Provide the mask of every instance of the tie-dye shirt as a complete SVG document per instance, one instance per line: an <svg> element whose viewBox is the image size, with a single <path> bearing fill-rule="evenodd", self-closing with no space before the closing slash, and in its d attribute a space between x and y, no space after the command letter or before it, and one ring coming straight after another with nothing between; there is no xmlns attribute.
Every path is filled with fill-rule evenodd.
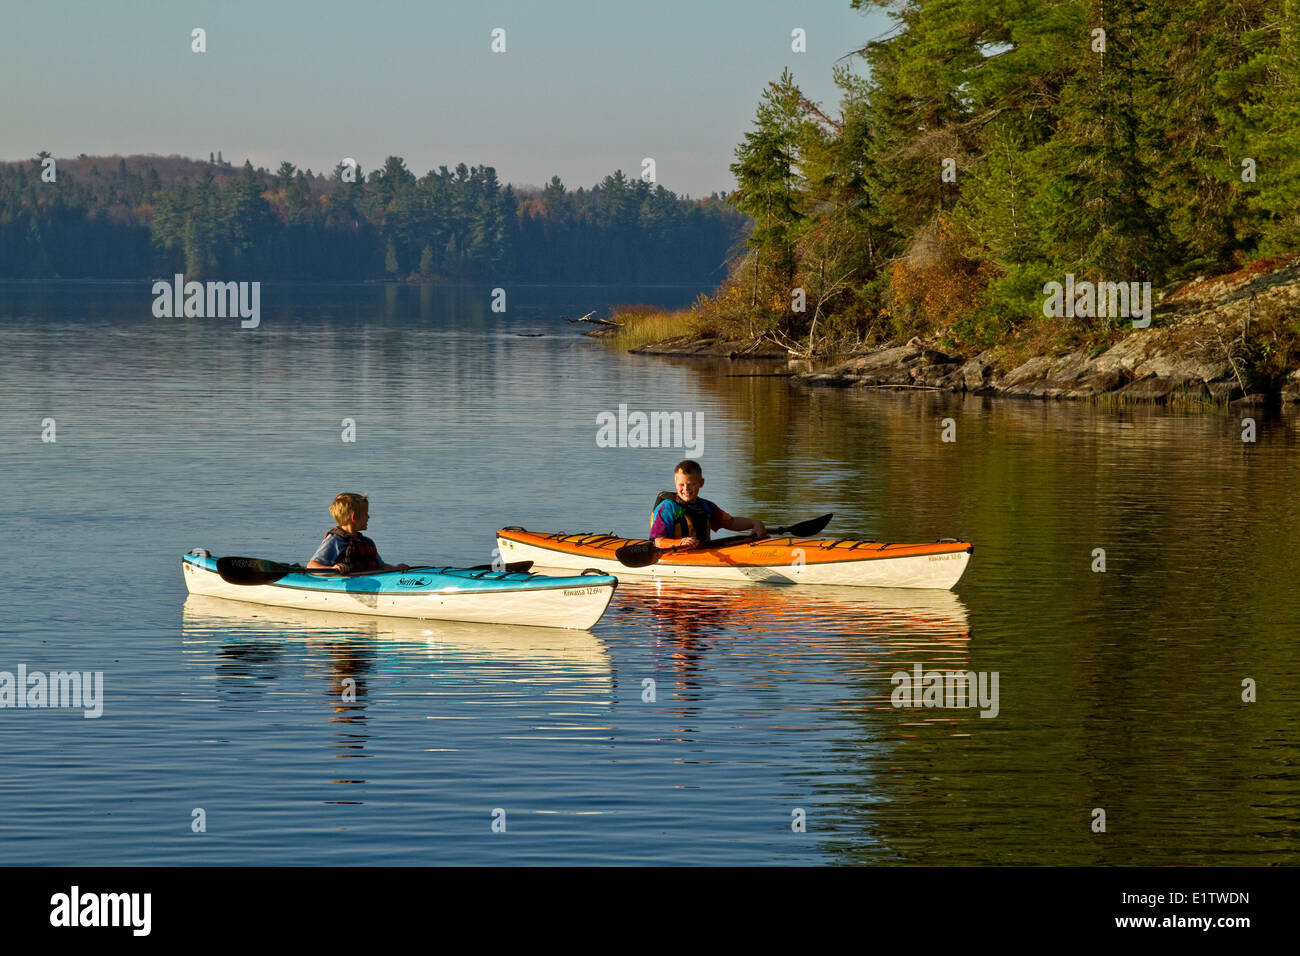
<svg viewBox="0 0 1300 956"><path fill-rule="evenodd" d="M659 503L653 513L649 537L653 539L661 537L679 537L675 531L675 526L685 510L684 506L674 498L668 498ZM730 520L730 516L711 501L700 498L698 502L708 515L711 530L716 531L723 527L723 522Z"/></svg>

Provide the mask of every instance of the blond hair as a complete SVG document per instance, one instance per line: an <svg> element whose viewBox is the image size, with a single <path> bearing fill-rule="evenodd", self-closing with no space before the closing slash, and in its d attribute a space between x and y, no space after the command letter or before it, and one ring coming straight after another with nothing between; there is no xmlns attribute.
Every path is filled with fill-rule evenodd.
<svg viewBox="0 0 1300 956"><path fill-rule="evenodd" d="M368 512L368 498L364 495L344 492L337 495L330 506L330 512L337 525L341 526L345 523L351 521L359 512L364 511Z"/></svg>

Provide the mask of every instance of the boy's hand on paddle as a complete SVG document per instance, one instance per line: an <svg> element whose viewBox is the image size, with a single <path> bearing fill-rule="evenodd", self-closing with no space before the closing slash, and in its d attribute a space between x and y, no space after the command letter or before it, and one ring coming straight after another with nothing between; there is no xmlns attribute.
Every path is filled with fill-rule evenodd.
<svg viewBox="0 0 1300 956"><path fill-rule="evenodd" d="M767 536L765 525L760 521L756 519L753 519L752 532L756 538L763 538Z"/></svg>
<svg viewBox="0 0 1300 956"><path fill-rule="evenodd" d="M677 547L682 548L693 548L699 546L699 541L694 537L686 537L679 540Z"/></svg>

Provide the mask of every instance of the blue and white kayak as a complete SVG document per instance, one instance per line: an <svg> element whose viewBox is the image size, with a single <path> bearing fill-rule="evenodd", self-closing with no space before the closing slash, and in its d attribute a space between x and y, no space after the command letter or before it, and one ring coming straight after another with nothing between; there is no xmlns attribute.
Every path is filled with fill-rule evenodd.
<svg viewBox="0 0 1300 956"><path fill-rule="evenodd" d="M618 579L613 575L597 573L563 576L485 570L419 567L410 570L354 574L289 573L269 584L231 584L217 572L217 559L200 548L182 557L183 572L188 592L257 604L321 611L359 613L377 616L582 629L589 629L601 618L613 595Z"/></svg>

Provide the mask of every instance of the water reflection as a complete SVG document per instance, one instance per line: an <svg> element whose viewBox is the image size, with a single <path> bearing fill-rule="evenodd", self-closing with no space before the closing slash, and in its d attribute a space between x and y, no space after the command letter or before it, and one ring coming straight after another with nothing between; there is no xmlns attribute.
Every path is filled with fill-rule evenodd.
<svg viewBox="0 0 1300 956"><path fill-rule="evenodd" d="M445 696L470 696L479 704L517 697L523 682L544 696L553 693L608 707L616 687L611 659L604 645L589 631L416 620L266 607L192 594L183 607L182 638L187 653L197 656L193 663L214 667L218 705L224 709L274 708L276 688L305 668L314 699L323 702L334 731L335 757L361 757L370 738L367 709L428 696L431 710ZM337 783L365 783L357 778ZM446 716L430 712L430 719Z"/></svg>
<svg viewBox="0 0 1300 956"><path fill-rule="evenodd" d="M422 647L424 659L441 664L459 662L458 679L499 679L510 664L584 677L591 681L613 683L613 669L607 649L590 631L550 628L409 619L310 611L264 606L199 595L190 595L184 603L182 632L185 642L204 644L219 640L232 656L248 659L243 647L260 662L271 663L282 657L268 639L306 641L309 647L320 646L330 651L335 680L363 676L375 656L375 647L381 644ZM369 653L358 653L358 642L368 642Z"/></svg>
<svg viewBox="0 0 1300 956"><path fill-rule="evenodd" d="M903 633L926 641L956 635L968 639L970 628L968 610L959 596L951 591L928 589L901 589L824 586L792 586L739 582L721 583L656 579L621 580L618 597L646 610L653 620L652 631L657 638L687 642L724 630L755 631L776 636L810 633L880 635Z"/></svg>
<svg viewBox="0 0 1300 956"><path fill-rule="evenodd" d="M614 618L636 626L653 641L657 680L671 689L674 712L684 719L694 713L693 705L718 693L721 686L735 680L730 669L739 663L743 674L739 681L767 686L787 675L798 679L800 662L820 674L828 666L846 683L848 695L860 706L889 706L889 677L895 670L919 661L927 667L956 668L967 666L971 628L966 606L954 592L840 587L792 587L760 584L688 582L656 580L621 583Z"/></svg>

